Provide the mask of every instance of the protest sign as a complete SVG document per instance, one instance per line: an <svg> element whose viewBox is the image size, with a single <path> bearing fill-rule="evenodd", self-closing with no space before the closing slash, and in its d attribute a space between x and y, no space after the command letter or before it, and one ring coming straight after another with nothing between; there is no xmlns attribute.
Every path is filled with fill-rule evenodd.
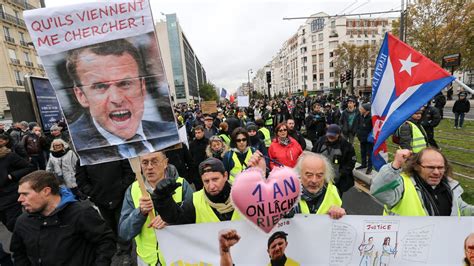
<svg viewBox="0 0 474 266"><path fill-rule="evenodd" d="M206 114L210 114L218 112L217 111L217 103L214 101L205 101L201 102L201 109L202 113Z"/></svg>
<svg viewBox="0 0 474 266"><path fill-rule="evenodd" d="M155 151L165 149L180 142L171 104L160 52L157 42L149 2L142 0L122 0L87 3L68 6L24 11L25 20L33 42L43 62L50 81L54 88L68 124L73 144L80 158L81 164L93 164L129 158Z"/></svg>
<svg viewBox="0 0 474 266"><path fill-rule="evenodd" d="M267 179L265 179L260 169L254 168L247 169L236 176L232 186L231 195L234 206L251 222L265 232L269 233L287 213L298 203L299 199L301 186L296 172L292 169L287 167L276 168L272 171Z"/></svg>
<svg viewBox="0 0 474 266"><path fill-rule="evenodd" d="M180 263L193 263L197 265L219 265L219 246L218 237L219 231L227 229L235 229L242 239L230 249L234 265L266 265L270 264L269 253L269 241L276 232L285 232L287 240L283 253L297 265L408 265L412 266L421 265L462 265L465 256L464 249L464 241L468 235L474 231L474 223L472 217L444 217L354 216L348 215L338 220L331 219L326 215L297 215L293 218L280 221L277 228L267 235L244 221L214 223L174 226L169 226L162 230L157 230L157 236L160 241L160 247L164 255L167 265L185 265Z"/></svg>
<svg viewBox="0 0 474 266"><path fill-rule="evenodd" d="M237 98L238 106L241 107L249 107L249 96L238 96Z"/></svg>

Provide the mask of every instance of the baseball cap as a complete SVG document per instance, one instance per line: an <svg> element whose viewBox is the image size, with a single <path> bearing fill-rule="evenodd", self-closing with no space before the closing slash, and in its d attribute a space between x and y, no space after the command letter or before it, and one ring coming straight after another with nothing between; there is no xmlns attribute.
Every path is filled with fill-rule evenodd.
<svg viewBox="0 0 474 266"><path fill-rule="evenodd" d="M278 231L274 233L273 233L268 240L267 247L268 248L270 247L271 243L275 240L279 238L283 238L286 242L288 234L282 231Z"/></svg>
<svg viewBox="0 0 474 266"><path fill-rule="evenodd" d="M332 124L330 125L329 125L327 129L326 136L334 137L339 134L341 133L341 128L336 124Z"/></svg>
<svg viewBox="0 0 474 266"><path fill-rule="evenodd" d="M207 172L216 172L225 173L225 169L223 163L218 159L212 157L205 160L199 164L199 174L201 175Z"/></svg>

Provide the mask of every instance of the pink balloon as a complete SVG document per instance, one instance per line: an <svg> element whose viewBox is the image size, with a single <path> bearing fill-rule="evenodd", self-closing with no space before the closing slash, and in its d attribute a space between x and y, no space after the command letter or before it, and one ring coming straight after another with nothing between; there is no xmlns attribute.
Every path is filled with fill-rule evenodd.
<svg viewBox="0 0 474 266"><path fill-rule="evenodd" d="M262 170L255 168L250 168L238 174L232 186L231 195L234 205L240 212L245 217L263 231L269 233L278 223L283 217L287 213L298 203L301 189L299 179L296 172L292 169L287 167L273 169L267 180L262 175Z"/></svg>

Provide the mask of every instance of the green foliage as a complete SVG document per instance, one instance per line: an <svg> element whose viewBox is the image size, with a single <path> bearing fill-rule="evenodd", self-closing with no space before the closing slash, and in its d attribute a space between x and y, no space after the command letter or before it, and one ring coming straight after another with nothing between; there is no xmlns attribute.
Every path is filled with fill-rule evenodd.
<svg viewBox="0 0 474 266"><path fill-rule="evenodd" d="M357 45L344 42L337 47L334 51L335 55L334 66L337 79L339 79L339 75L347 70L352 70L353 74L353 78L358 78L365 74L365 71L370 72L369 69L373 68L377 53L377 47L373 45L363 44L365 45ZM354 94L353 87L351 85L351 94Z"/></svg>
<svg viewBox="0 0 474 266"><path fill-rule="evenodd" d="M472 30L474 27L474 2L469 0L416 0L407 7L406 42L436 63L441 64L442 57L450 54L461 53L462 58L461 69L467 70L474 68L474 33ZM393 25L393 34L398 36L400 22L396 21Z"/></svg>
<svg viewBox="0 0 474 266"><path fill-rule="evenodd" d="M217 101L218 99L218 97L215 85L211 83L205 83L200 85L199 92L200 96L203 101L211 101L213 100Z"/></svg>

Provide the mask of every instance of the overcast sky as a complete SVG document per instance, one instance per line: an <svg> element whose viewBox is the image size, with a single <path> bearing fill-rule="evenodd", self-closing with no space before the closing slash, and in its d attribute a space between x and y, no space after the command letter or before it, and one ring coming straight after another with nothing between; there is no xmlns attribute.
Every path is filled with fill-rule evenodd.
<svg viewBox="0 0 474 266"><path fill-rule="evenodd" d="M324 12L330 15L346 13L360 13L400 9L401 0L366 0L346 1L334 0L330 1L308 0L280 0L274 1L260 0L150 0L155 21L165 18L162 14L176 13L181 26L193 49L206 71L208 80L220 88L224 88L235 91L240 84L247 81L247 73L249 69L257 70L269 62L279 49L285 40L291 36L305 20L283 20L284 17L294 17L309 16L315 13ZM85 2L91 2L91 0L46 0L46 7ZM399 16L396 13L375 16Z"/></svg>

